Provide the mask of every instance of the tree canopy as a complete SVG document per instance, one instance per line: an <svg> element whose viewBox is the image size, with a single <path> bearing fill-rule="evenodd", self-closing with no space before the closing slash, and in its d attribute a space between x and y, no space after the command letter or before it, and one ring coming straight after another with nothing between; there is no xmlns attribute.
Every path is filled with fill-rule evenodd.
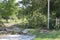
<svg viewBox="0 0 60 40"><path fill-rule="evenodd" d="M27 21L28 19L28 25L26 22L25 26L26 25L29 27L47 27L47 19L48 15L47 17L48 12L47 14L48 8L48 0L25 0L19 1L16 3L15 1L17 0L7 0L9 1L5 0L4 1L0 3L0 15L7 18L8 20L8 17L12 17L10 16L14 17L15 16L19 19L24 18L22 19L26 18ZM56 18L60 19L60 0L50 0L50 24L51 28L54 28L55 30L56 24L55 26L56 20ZM53 19L54 19L54 20L53 21Z"/></svg>

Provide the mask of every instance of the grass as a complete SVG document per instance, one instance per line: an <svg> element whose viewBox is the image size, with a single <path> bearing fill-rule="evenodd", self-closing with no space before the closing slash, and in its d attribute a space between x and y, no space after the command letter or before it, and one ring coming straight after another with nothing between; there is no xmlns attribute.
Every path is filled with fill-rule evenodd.
<svg viewBox="0 0 60 40"><path fill-rule="evenodd" d="M60 40L60 31L51 31L51 32L44 34L46 33L41 33L37 32L36 37L34 40Z"/></svg>

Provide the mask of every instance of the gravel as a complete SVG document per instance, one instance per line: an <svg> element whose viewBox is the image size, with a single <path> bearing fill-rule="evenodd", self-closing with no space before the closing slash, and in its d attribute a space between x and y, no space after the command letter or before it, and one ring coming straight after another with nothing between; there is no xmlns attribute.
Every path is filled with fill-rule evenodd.
<svg viewBox="0 0 60 40"><path fill-rule="evenodd" d="M1 37L0 36L0 40L31 40L35 38L35 35L9 35Z"/></svg>

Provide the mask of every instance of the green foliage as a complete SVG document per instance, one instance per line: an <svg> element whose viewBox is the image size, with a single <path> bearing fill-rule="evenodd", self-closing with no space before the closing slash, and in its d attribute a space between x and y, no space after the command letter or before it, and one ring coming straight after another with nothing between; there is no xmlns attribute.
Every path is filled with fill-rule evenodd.
<svg viewBox="0 0 60 40"><path fill-rule="evenodd" d="M42 27L47 27L47 11L48 7L47 9L48 5L48 0L24 0L20 1L17 3L14 2L17 0L7 0L9 1L5 0L1 3L0 4L0 16L6 17L5 18L7 22L9 18L14 17L12 18L17 18L18 16L18 19L23 19L23 21L25 17L27 21L28 20L27 22L29 22L25 24L22 22L25 27L33 27L37 28ZM57 26L56 28L55 22L56 24L56 20L54 19L58 18L60 21L60 0L50 0L50 28L53 29L57 29L55 28L59 29L58 28ZM22 4L22 7L19 8L18 5L19 5ZM59 25L60 25L60 24L59 23Z"/></svg>
<svg viewBox="0 0 60 40"><path fill-rule="evenodd" d="M37 37L33 40L59 40L60 38L60 31L50 31L50 32L46 34L37 32L35 31L37 34L36 33Z"/></svg>
<svg viewBox="0 0 60 40"><path fill-rule="evenodd" d="M23 5L25 5L21 8L22 10L21 9L18 15L18 18L24 18L26 15L27 21L28 19L28 24L25 25L30 28L32 27L35 28L42 27L46 27L47 25L47 18L45 14L44 16L45 12L43 15L43 11L42 8L43 10L47 3L47 0L22 0L20 3ZM38 2L38 3L37 4L37 2ZM47 14L47 11L46 12Z"/></svg>
<svg viewBox="0 0 60 40"><path fill-rule="evenodd" d="M0 14L2 17L2 18L6 19L7 22L9 18L9 17L13 16L13 17L17 15L18 14L18 10L19 10L18 6L16 6L15 0L7 0L9 1L5 0L1 3L0 4ZM5 1L6 1L6 2L5 3Z"/></svg>
<svg viewBox="0 0 60 40"><path fill-rule="evenodd" d="M29 27L39 28L40 27L46 27L46 20L47 20L45 15L42 15L42 14L37 11L39 10L37 10L33 12L33 15L28 17Z"/></svg>

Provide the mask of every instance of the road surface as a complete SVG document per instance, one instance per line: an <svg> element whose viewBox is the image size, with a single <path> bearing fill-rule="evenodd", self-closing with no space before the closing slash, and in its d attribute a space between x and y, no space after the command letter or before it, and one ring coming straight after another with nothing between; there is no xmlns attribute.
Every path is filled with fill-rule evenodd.
<svg viewBox="0 0 60 40"><path fill-rule="evenodd" d="M31 35L6 35L4 36L0 36L0 40L31 40L35 38L35 36Z"/></svg>

